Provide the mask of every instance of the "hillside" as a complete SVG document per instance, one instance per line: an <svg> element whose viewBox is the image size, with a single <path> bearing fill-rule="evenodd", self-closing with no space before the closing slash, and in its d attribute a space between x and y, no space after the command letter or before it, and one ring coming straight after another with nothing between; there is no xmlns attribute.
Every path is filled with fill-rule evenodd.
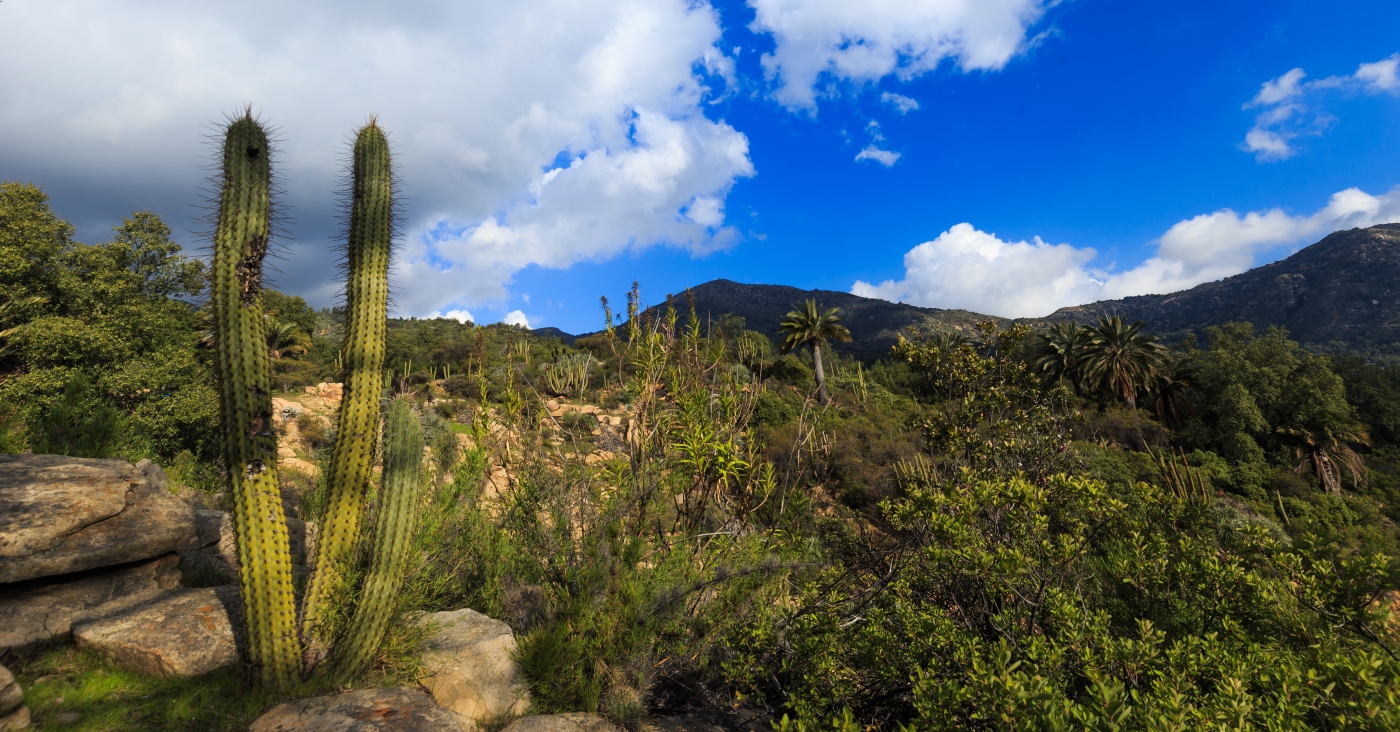
<svg viewBox="0 0 1400 732"><path fill-rule="evenodd" d="M1118 313L1132 320L1143 319L1154 332L1179 336L1231 321L1249 321L1257 327L1284 326L1294 339L1313 348L1330 351L1353 350L1377 356L1400 356L1400 224L1387 224L1336 232L1284 259L1240 274L1172 294L1139 296L1060 309L1042 321L1070 319L1091 323L1101 313Z"/></svg>
<svg viewBox="0 0 1400 732"><path fill-rule="evenodd" d="M976 322L989 319L1000 321L1004 320L963 310L948 310L920 307L826 290L807 290L781 285L751 285L720 279L699 285L691 289L699 318L717 320L726 313L744 317L747 328L764 333L777 341L779 323L788 312L808 298L814 298L825 307L839 307L844 322L852 333L852 342L834 344L836 350L863 358L877 358L887 355L899 332L917 330L929 333L942 330L967 330ZM683 314L686 307L683 293L677 293L676 306ZM665 308L661 305L651 308L648 312L658 313Z"/></svg>
<svg viewBox="0 0 1400 732"><path fill-rule="evenodd" d="M1400 224L1385 225L1336 232L1284 259L1237 275L1172 294L1139 296L1063 308L1046 317L1023 320L1034 325L1069 319L1092 323L1100 314L1121 314L1131 320L1143 320L1152 331L1174 339L1231 321L1249 321L1261 330L1274 325L1285 327L1294 339L1316 351L1358 351L1386 361L1400 356ZM699 317L715 320L727 312L744 318L748 327L777 339L779 322L788 311L809 297L825 305L838 307L853 336L853 343L836 345L839 351L867 359L885 356L900 331L965 330L980 320L1006 320L962 310L927 308L825 290L804 290L789 286L741 284L721 278L692 288ZM684 310L683 297L677 295L677 309ZM664 306L656 306L649 311L658 316Z"/></svg>

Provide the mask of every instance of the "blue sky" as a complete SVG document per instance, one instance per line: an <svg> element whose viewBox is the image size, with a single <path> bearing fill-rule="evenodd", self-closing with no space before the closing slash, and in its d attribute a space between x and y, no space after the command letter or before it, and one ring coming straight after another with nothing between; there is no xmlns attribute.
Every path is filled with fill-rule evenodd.
<svg viewBox="0 0 1400 732"><path fill-rule="evenodd" d="M716 3L535 0L515 4L423 2L383 6L256 3L275 24L208 5L139 0L119 13L97 0L12 0L0 6L0 61L37 70L0 81L0 178L40 181L86 240L97 240L124 212L150 207L163 215L191 245L209 122L249 101L281 129L284 186L292 218L276 284L319 305L333 302L334 192L346 133L372 111L394 132L409 204L396 292L400 314L467 313L487 323L517 311L531 324L581 332L599 327L598 295L620 300L635 278L648 302L714 278L849 291L939 307L963 307L1006 315L1042 315L1066 303L1183 288L1278 258L1338 228L1400 220L1399 4L1392 2L1171 2L996 0L983 3L801 0L756 0Z"/></svg>

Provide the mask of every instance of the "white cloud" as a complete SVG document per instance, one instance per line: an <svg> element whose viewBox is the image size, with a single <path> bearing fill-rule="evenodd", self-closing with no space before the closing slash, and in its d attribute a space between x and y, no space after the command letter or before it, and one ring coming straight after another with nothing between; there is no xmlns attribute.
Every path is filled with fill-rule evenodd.
<svg viewBox="0 0 1400 732"><path fill-rule="evenodd" d="M870 0L861 3L848 0L748 0L755 11L754 31L771 33L777 48L761 58L767 75L777 83L774 98L791 109L814 110L818 89L825 76L857 83L870 83L893 74L905 80L933 70L945 59L953 59L963 71L1000 69L1027 44L1026 31L1042 17L1051 0L925 0L913 3L902 0Z"/></svg>
<svg viewBox="0 0 1400 732"><path fill-rule="evenodd" d="M1400 77L1396 74L1400 65L1400 52L1379 61L1361 64L1353 75L1333 76L1308 82L1303 81L1306 75L1302 68L1294 68L1278 78L1266 81L1252 100L1244 105L1244 109L1261 108L1254 125L1240 145L1241 149L1254 154L1259 162L1273 162L1288 159L1299 152L1292 142L1302 136L1322 134L1336 120L1318 107L1319 95L1330 90L1358 90L1373 94L1385 93L1400 94Z"/></svg>
<svg viewBox="0 0 1400 732"><path fill-rule="evenodd" d="M1278 208L1241 215L1227 208L1173 224L1157 242L1156 255L1138 266L1121 272L1091 267L1096 251L1064 244L1050 245L1037 237L1032 241L1008 242L965 223L958 224L931 241L916 246L904 256L905 277L874 285L858 280L851 289L853 294L940 308L960 308L1007 317L1042 317L1061 307L1136 295L1169 293L1243 272L1252 266L1261 253L1284 246L1310 243L1333 231L1400 221L1400 190L1400 185L1377 197L1353 187L1333 194L1327 205L1309 216L1291 215Z"/></svg>
<svg viewBox="0 0 1400 732"><path fill-rule="evenodd" d="M1400 52L1380 61L1361 64L1354 76L1358 81L1362 82L1367 90L1374 93L1400 91L1400 59Z"/></svg>
<svg viewBox="0 0 1400 732"><path fill-rule="evenodd" d="M900 281L887 281L878 285L857 281L850 291L857 295L943 308L957 308L1012 317L1039 315L1054 309L1055 303L1083 299L1098 288L1082 267L1096 255L1092 249L1077 249L1066 244L1050 245L1037 238L1033 241L1007 242L961 222L931 241L920 244L904 255L905 277Z"/></svg>
<svg viewBox="0 0 1400 732"><path fill-rule="evenodd" d="M918 101L910 97L890 92L883 92L880 98L883 103L891 104L902 114L906 114L912 111L919 109L919 105Z"/></svg>
<svg viewBox="0 0 1400 732"><path fill-rule="evenodd" d="M861 150L855 157L856 161L870 160L878 163L886 167L892 167L901 157L901 153L881 149L872 144Z"/></svg>
<svg viewBox="0 0 1400 732"><path fill-rule="evenodd" d="M279 130L281 172L295 223L282 281L327 303L335 288L327 250L337 230L332 213L347 133L374 112L391 133L407 199L406 243L394 268L396 301L402 314L434 313L504 296L513 275L526 266L562 267L663 243L701 253L731 245L737 235L724 224L724 200L735 179L754 174L744 134L704 113L734 78L733 63L717 47L721 31L717 13L702 0L525 0L509 3L432 0L399 4L253 1L231 4L136 0L119 5L95 0L4 3L0 25L0 67L27 71L0 77L0 169L49 181L63 176L100 193L136 186L161 192L177 216L195 202L208 154L209 123L249 102Z"/></svg>
<svg viewBox="0 0 1400 732"><path fill-rule="evenodd" d="M528 329L531 327L527 317L521 310L514 310L505 315L500 322L509 325L519 326Z"/></svg>
<svg viewBox="0 0 1400 732"><path fill-rule="evenodd" d="M427 316L430 319L442 318L455 320L461 323L475 323L476 319L469 311L462 309L455 309L444 313L434 312Z"/></svg>

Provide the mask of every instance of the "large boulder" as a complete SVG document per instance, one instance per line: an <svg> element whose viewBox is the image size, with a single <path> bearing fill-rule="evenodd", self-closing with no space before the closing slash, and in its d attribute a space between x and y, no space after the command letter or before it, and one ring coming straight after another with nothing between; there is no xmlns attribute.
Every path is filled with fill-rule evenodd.
<svg viewBox="0 0 1400 732"><path fill-rule="evenodd" d="M515 659L516 643L509 625L469 609L431 613L421 620L433 629L422 645L422 666L426 675L419 682L436 702L454 714L464 730L472 730L486 720L525 713L530 703L522 672Z"/></svg>
<svg viewBox="0 0 1400 732"><path fill-rule="evenodd" d="M461 732L453 715L435 704L420 690L404 688L357 689L339 694L302 699L278 705L257 719L250 728L252 732Z"/></svg>
<svg viewBox="0 0 1400 732"><path fill-rule="evenodd" d="M617 727L598 715L589 713L565 713L567 714L538 715L521 718L506 726L502 732L619 732Z"/></svg>
<svg viewBox="0 0 1400 732"><path fill-rule="evenodd" d="M194 509L168 491L168 483L159 467L144 461L140 467L118 460L102 460L26 454L0 456L0 584L129 563L196 547L197 537Z"/></svg>
<svg viewBox="0 0 1400 732"><path fill-rule="evenodd" d="M78 647L94 650L127 669L152 676L192 677L237 664L242 624L238 585L228 585L223 587L179 590L123 613L74 627L73 632Z"/></svg>
<svg viewBox="0 0 1400 732"><path fill-rule="evenodd" d="M10 671L4 666L0 664L0 731L17 730L25 729L29 726L30 718L29 710L23 703L22 689Z"/></svg>
<svg viewBox="0 0 1400 732"><path fill-rule="evenodd" d="M177 587L180 581L177 555L171 554L113 569L107 568L54 578L46 578L0 586L0 649L20 647L69 634L73 625L113 615L149 601Z"/></svg>

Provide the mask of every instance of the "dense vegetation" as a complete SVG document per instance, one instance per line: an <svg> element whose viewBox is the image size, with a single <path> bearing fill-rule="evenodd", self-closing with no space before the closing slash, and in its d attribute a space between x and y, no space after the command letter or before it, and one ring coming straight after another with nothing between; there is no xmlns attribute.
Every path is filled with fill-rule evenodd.
<svg viewBox="0 0 1400 732"><path fill-rule="evenodd" d="M429 320L390 320L385 359L394 391L415 395L428 435L434 469L396 622L366 683L412 676L412 638L402 620L419 611L470 606L511 623L539 711L597 710L622 723L696 708L753 710L787 729L882 727L922 729L1400 729L1400 624L1391 614L1400 599L1400 367L1371 365L1358 356L1311 354L1281 332L1231 324L1210 330L1204 342L1159 343L1141 326L1108 317L1095 326L984 327L903 340L882 360L860 364L802 338L803 305L794 305L791 354L737 318L702 319L677 297L645 319L636 288L620 318L603 302L605 330L569 345L519 328ZM201 340L203 267L182 255L153 214L133 214L104 245L79 245L34 186L0 186L1 403L7 405L3 449L152 458L177 467L175 479L217 491L221 467L210 356ZM264 300L275 384L292 391L342 373L344 315L268 291ZM324 512L324 485L290 484L307 519ZM591 403L622 420L611 430L593 413L550 405ZM329 459L335 428L320 437L316 457Z"/></svg>

